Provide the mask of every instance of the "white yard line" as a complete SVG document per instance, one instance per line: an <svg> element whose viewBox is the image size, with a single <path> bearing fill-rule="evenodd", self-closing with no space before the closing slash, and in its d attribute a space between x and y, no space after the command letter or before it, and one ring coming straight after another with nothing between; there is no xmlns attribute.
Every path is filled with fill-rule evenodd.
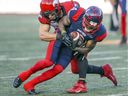
<svg viewBox="0 0 128 96"><path fill-rule="evenodd" d="M15 76L4 76L6 77L2 76L4 77L0 77L0 79L9 79L17 77Z"/></svg>
<svg viewBox="0 0 128 96"><path fill-rule="evenodd" d="M35 57L17 57L19 58L15 57L14 58L8 57L4 57L0 58L0 61L26 61L35 59L39 59L43 57L44 56L39 56Z"/></svg>
<svg viewBox="0 0 128 96"><path fill-rule="evenodd" d="M115 57L109 57L99 58L87 59L90 61L99 61L110 60L114 60L123 59L121 57L117 56Z"/></svg>
<svg viewBox="0 0 128 96"><path fill-rule="evenodd" d="M39 59L41 58L41 56L38 57L21 57L21 58L7 58L7 57L0 58L0 61L28 61L28 60ZM92 60L90 57L89 61L117 60L117 59L122 59L121 57L117 56L116 57L93 58ZM43 57L43 56L42 56Z"/></svg>
<svg viewBox="0 0 128 96"><path fill-rule="evenodd" d="M6 55L0 55L0 61L26 61L34 59L38 59L43 58L43 56L31 57L9 57ZM111 54L122 53L122 55L125 51L125 54L128 50L123 51L125 50L121 51L117 50L113 50L111 51L105 51L93 52L89 54L92 55L98 55ZM121 57L106 57L105 59L104 57L103 60L114 59L121 59ZM100 59L96 58L97 59L90 59L91 61L100 60L103 58ZM128 62L127 60L126 62Z"/></svg>
<svg viewBox="0 0 128 96"><path fill-rule="evenodd" d="M17 77L13 75L11 76L1 76L0 79L9 79ZM126 67L122 68L124 67L120 68L114 68L112 69L118 71L121 70L125 70L123 71L128 70L128 68L124 68ZM69 72L65 72L69 74L69 73L73 73L71 71L67 71Z"/></svg>
<svg viewBox="0 0 128 96"><path fill-rule="evenodd" d="M99 55L102 54L100 55L105 54L109 54L122 53L123 55L123 52L127 53L128 51L128 50L113 50L109 51L101 51L95 52L91 52L90 55Z"/></svg>
<svg viewBox="0 0 128 96"><path fill-rule="evenodd" d="M112 69L116 71L119 70L127 70L128 72L128 67L123 67L125 68L114 68Z"/></svg>
<svg viewBox="0 0 128 96"><path fill-rule="evenodd" d="M0 55L0 61L7 61L5 60L14 61L23 61L35 59L39 59L43 57L43 56L32 57L28 57L14 58L9 58L8 56L4 55ZM111 57L97 58L93 58L91 59L90 57L89 61L97 61L110 60L116 60L123 59L119 56L114 56L116 57ZM93 52L92 55L106 54L111 54L118 53L127 52L125 51L121 51L115 50L117 51L112 50L114 51L107 51L97 52ZM0 79L4 79L8 78L8 79L16 77L17 76L2 76L4 77L0 77ZM124 67L126 68L116 68L112 70L128 70L128 68ZM69 73L71 72L66 72Z"/></svg>
<svg viewBox="0 0 128 96"><path fill-rule="evenodd" d="M103 96L128 96L128 93L125 93L121 94L117 94L105 95Z"/></svg>

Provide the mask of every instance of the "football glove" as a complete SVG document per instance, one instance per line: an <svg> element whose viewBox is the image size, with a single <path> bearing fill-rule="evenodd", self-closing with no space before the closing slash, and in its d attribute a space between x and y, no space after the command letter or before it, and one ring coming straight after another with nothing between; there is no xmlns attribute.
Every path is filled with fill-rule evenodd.
<svg viewBox="0 0 128 96"><path fill-rule="evenodd" d="M71 47L72 45L72 39L68 34L64 33L62 37L62 41L67 47Z"/></svg>
<svg viewBox="0 0 128 96"><path fill-rule="evenodd" d="M70 35L69 37L69 35L65 33L60 33L62 34L58 33L57 32L57 37L56 38L62 41L66 46L71 48L72 44L72 39Z"/></svg>

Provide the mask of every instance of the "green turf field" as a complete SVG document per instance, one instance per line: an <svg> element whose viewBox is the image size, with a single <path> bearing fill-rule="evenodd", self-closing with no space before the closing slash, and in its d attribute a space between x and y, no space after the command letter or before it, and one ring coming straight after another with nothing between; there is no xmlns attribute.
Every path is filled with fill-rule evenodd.
<svg viewBox="0 0 128 96"><path fill-rule="evenodd" d="M38 30L39 24L36 15L0 15L0 96L28 96L28 95L23 89L23 85L17 89L13 88L12 83L15 77L21 72L27 69L31 66L38 60L45 57L46 46L48 43L40 41L38 37ZM99 65L99 66L103 64L110 63L112 66L115 74L116 74L118 82L118 86L114 87L112 83L107 79L106 78L102 78L98 75L87 75L87 79L88 93L74 94L67 94L65 90L73 85L74 82L78 79L78 75L75 75L70 72L70 64L69 66L64 72L52 79L37 86L36 89L41 91L42 93L36 96L128 96L128 46L120 46L117 44L118 42L112 41L115 40L120 40L120 32L117 33L110 33L106 40L112 40L108 42L110 43L113 42L112 44L106 44L104 43L97 46L90 54L88 58L89 60L89 64ZM107 29L109 25L109 17L106 15L103 23L106 25ZM42 71L33 75L30 79L37 75L41 73Z"/></svg>

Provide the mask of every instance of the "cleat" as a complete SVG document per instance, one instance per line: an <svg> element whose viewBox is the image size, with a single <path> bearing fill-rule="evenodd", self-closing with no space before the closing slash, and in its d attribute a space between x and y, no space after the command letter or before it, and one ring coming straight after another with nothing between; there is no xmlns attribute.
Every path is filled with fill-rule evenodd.
<svg viewBox="0 0 128 96"><path fill-rule="evenodd" d="M36 89L31 89L33 90L29 90L28 93L28 94L32 95L36 95L41 93L34 90Z"/></svg>
<svg viewBox="0 0 128 96"><path fill-rule="evenodd" d="M13 83L13 87L16 88L17 88L22 84L22 80L18 77L16 77Z"/></svg>
<svg viewBox="0 0 128 96"><path fill-rule="evenodd" d="M39 94L40 92L35 91L34 86L29 83L25 83L27 84L24 84L24 90L28 92L28 94L33 95Z"/></svg>
<svg viewBox="0 0 128 96"><path fill-rule="evenodd" d="M80 82L78 81L73 87L68 89L67 92L70 93L83 93L87 92L87 90L86 83Z"/></svg>
<svg viewBox="0 0 128 96"><path fill-rule="evenodd" d="M115 75L113 74L112 67L108 64L103 65L102 67L104 71L104 75L101 75L105 77L106 77L113 82L114 85L117 86L117 81Z"/></svg>

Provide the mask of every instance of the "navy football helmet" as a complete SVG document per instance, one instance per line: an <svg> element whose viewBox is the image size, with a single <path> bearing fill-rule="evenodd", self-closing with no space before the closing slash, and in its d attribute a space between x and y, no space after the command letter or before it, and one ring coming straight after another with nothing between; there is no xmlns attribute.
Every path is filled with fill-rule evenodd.
<svg viewBox="0 0 128 96"><path fill-rule="evenodd" d="M85 15L84 13L82 24L85 30L85 32L91 32L89 33L95 32L95 29L96 31L99 27L102 21L103 17L103 13L101 9L95 6L91 6L85 10Z"/></svg>

